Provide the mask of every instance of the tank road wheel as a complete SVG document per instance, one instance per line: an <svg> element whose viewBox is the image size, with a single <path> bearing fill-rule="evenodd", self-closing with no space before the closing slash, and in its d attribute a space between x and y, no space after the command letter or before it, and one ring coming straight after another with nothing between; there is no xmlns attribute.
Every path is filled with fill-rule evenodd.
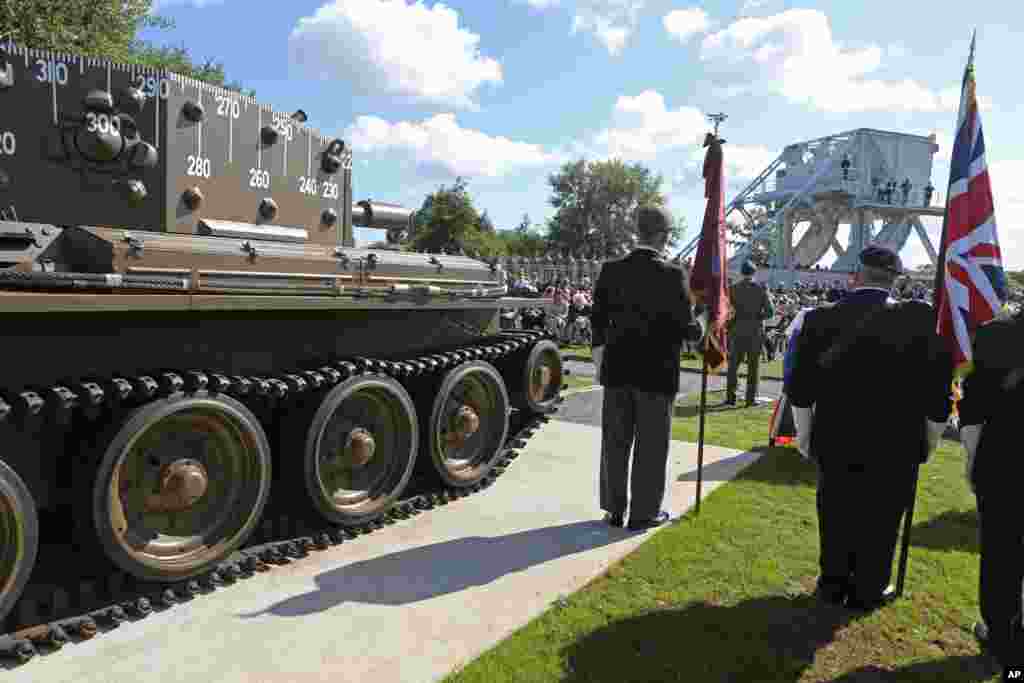
<svg viewBox="0 0 1024 683"><path fill-rule="evenodd" d="M505 384L499 372L489 362L473 361L458 366L447 373L434 399L424 440L434 468L446 484L455 487L468 487L482 480L492 468L494 460L503 447L508 429L509 401Z"/></svg>
<svg viewBox="0 0 1024 683"><path fill-rule="evenodd" d="M404 489L413 472L418 446L418 429L415 408L407 391L395 380L387 376L370 374L354 377L340 384L329 392L317 410L307 433L304 466L305 489L318 513L332 523L350 526L358 526L386 512Z"/></svg>
<svg viewBox="0 0 1024 683"><path fill-rule="evenodd" d="M256 527L269 493L271 478L271 450L265 434L256 417L242 404L226 396L211 397L203 391L188 395L178 394L147 404L130 414L105 448L92 487L92 513L95 530L107 557L121 569L143 580L177 581L200 574L238 548Z"/></svg>
<svg viewBox="0 0 1024 683"><path fill-rule="evenodd" d="M21 594L36 560L39 533L37 512L33 497L21 478L4 462L0 460L0 625Z"/></svg>
<svg viewBox="0 0 1024 683"><path fill-rule="evenodd" d="M532 346L523 369L522 384L523 388L517 397L517 405L532 413L546 413L554 408L563 382L562 362L558 346L550 340L543 340Z"/></svg>

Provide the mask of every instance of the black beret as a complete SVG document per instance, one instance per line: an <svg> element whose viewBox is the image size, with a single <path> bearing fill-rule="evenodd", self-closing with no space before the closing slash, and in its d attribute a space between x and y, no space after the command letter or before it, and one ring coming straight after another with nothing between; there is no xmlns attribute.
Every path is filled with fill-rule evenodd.
<svg viewBox="0 0 1024 683"><path fill-rule="evenodd" d="M896 275L900 275L904 274L903 265L897 253L885 247L876 245L872 245L863 250L858 257L860 261L863 265L886 271Z"/></svg>
<svg viewBox="0 0 1024 683"><path fill-rule="evenodd" d="M742 263L741 268L741 273L744 275L752 275L756 272L757 268L752 261L747 260Z"/></svg>

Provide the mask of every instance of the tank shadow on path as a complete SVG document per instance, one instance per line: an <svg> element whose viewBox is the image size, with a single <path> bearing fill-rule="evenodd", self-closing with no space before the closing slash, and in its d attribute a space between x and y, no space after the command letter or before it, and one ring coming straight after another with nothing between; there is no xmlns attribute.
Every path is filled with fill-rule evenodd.
<svg viewBox="0 0 1024 683"><path fill-rule="evenodd" d="M623 529L615 529L598 520L532 529L500 537L473 536L421 546L358 562L319 574L315 578L317 589L279 602L260 612L237 615L243 618L272 614L283 617L301 616L326 610L347 602L387 605L404 605L490 583L501 577L565 556L605 546L628 538L634 534Z"/></svg>

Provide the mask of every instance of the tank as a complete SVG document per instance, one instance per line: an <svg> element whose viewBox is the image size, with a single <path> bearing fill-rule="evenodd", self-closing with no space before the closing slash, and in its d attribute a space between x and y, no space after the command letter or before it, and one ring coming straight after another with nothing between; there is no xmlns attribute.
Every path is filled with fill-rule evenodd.
<svg viewBox="0 0 1024 683"><path fill-rule="evenodd" d="M557 345L541 334L499 330L499 311L539 303L508 297L500 264L455 255L355 248L353 225L387 230L392 243L410 229L413 211L394 204L352 199L352 153L345 140L324 136L306 125L306 113L282 114L249 98L172 73L0 43L0 311L4 330L0 353L0 623L0 653L27 659L40 641L59 647L70 628L89 638L99 622L147 614L156 600L169 604L317 547L325 547L490 485L509 461L509 438L560 403L563 371Z"/></svg>

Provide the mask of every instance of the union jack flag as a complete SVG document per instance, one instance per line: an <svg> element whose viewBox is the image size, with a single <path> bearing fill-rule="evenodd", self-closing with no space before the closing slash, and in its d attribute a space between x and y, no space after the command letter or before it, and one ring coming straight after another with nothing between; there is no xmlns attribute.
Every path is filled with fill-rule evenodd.
<svg viewBox="0 0 1024 683"><path fill-rule="evenodd" d="M934 302L937 312L937 333L947 340L954 355L958 377L968 374L972 367L971 335L980 326L991 321L1004 312L1007 301L1007 281L1002 265L989 175L985 157L985 146L976 94L973 62L975 41L972 36L970 55L964 77L955 138L934 292Z"/></svg>

